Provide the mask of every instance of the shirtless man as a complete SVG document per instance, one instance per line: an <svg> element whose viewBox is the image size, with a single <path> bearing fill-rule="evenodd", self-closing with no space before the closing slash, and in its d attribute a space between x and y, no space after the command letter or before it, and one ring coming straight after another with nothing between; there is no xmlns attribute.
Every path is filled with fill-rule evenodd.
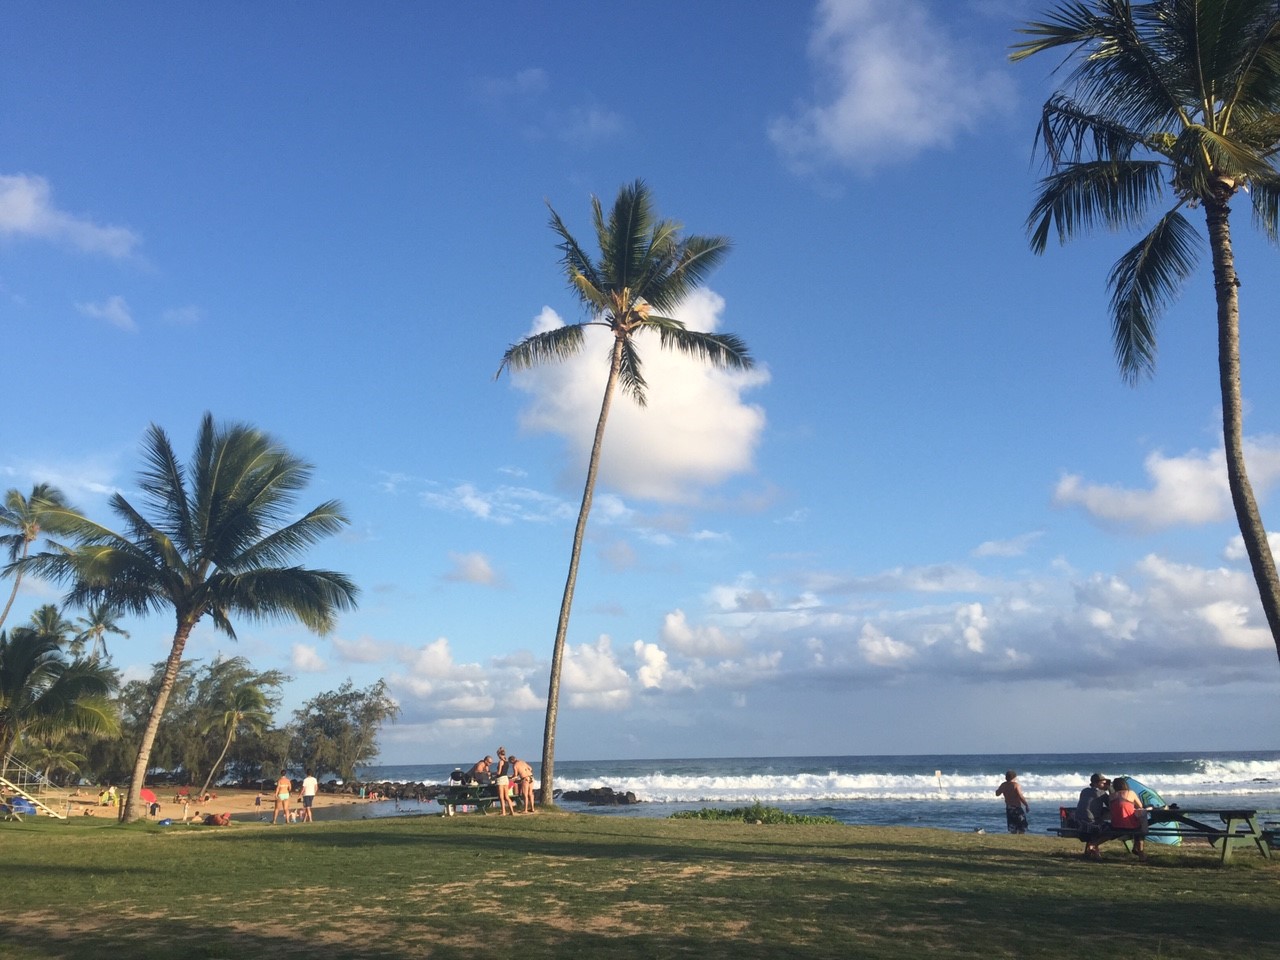
<svg viewBox="0 0 1280 960"><path fill-rule="evenodd" d="M534 780L532 767L525 761L513 756L509 759L513 767L515 780L519 787L524 808L522 812L527 813L534 813Z"/></svg>
<svg viewBox="0 0 1280 960"><path fill-rule="evenodd" d="M279 816L283 813L286 825L289 821L289 801L292 788L292 781L283 771L275 787L272 825L276 824Z"/></svg>
<svg viewBox="0 0 1280 960"><path fill-rule="evenodd" d="M492 756L486 755L483 759L479 761L472 767L468 773L469 779L476 783L487 784L491 783L491 772L493 761Z"/></svg>
<svg viewBox="0 0 1280 960"><path fill-rule="evenodd" d="M1008 770L1005 775L1005 781L996 788L995 793L1003 798L1006 806L1006 815L1008 832L1014 834L1025 834L1027 830L1027 819L1026 814L1029 810L1029 804L1017 780L1017 773L1013 770Z"/></svg>

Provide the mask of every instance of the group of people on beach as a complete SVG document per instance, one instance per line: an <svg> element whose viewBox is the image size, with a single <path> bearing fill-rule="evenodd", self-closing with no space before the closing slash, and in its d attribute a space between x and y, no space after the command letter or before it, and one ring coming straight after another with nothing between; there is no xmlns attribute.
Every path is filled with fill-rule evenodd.
<svg viewBox="0 0 1280 960"><path fill-rule="evenodd" d="M514 797L519 797L523 806L522 813L535 814L533 769L529 763L513 755L508 757L504 747L497 748L497 762L489 754L477 762L466 774L472 782L483 784L494 784L497 788L502 815L515 815Z"/></svg>
<svg viewBox="0 0 1280 960"><path fill-rule="evenodd" d="M1140 861L1146 862L1145 845L1148 820L1143 802L1125 777L1108 778L1101 773L1093 773L1088 786L1081 791L1074 814L1074 827L1085 844L1083 856L1087 859L1102 860L1100 846L1117 835L1114 831L1124 831L1123 836L1132 838L1132 850ZM1029 803L1017 779L1017 772L1010 769L994 792L1005 801L1007 829L1011 833L1026 834Z"/></svg>
<svg viewBox="0 0 1280 960"><path fill-rule="evenodd" d="M1114 831L1131 831L1133 853L1141 861L1146 862L1145 845L1148 820L1143 802L1125 777L1108 778L1099 772L1091 776L1089 787L1082 789L1075 812L1075 826L1085 845L1083 855L1086 859L1101 860L1100 845L1115 836Z"/></svg>
<svg viewBox="0 0 1280 960"><path fill-rule="evenodd" d="M274 805L271 823L274 825L283 814L284 823L313 822L312 811L315 797L318 791L318 781L312 770L307 770L300 786L301 808L291 812L290 802L294 786L293 781L286 773L282 772L275 786L274 795Z"/></svg>

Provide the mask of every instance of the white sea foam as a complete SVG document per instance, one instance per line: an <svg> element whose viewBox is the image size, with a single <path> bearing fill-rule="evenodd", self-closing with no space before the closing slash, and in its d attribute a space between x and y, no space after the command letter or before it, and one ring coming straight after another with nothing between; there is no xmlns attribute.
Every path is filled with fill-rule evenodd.
<svg viewBox="0 0 1280 960"><path fill-rule="evenodd" d="M606 787L635 794L639 800L654 802L713 802L912 801L988 801L1004 775L999 771L979 774L909 774L841 773L778 775L755 774L727 775L669 775L659 771L637 776L607 776L588 779L559 778L556 785L566 791ZM1157 790L1170 802L1184 802L1190 798L1245 797L1280 793L1280 761L1204 762L1197 772L1146 771L1142 768L1108 771L1111 775L1130 775ZM1023 775L1019 778L1025 791L1040 801L1073 802L1092 771L1084 770Z"/></svg>

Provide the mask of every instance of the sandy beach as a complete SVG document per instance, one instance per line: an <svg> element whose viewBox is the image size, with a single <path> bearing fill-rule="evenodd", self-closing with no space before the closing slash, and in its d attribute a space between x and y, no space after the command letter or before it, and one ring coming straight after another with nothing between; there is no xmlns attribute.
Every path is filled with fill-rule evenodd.
<svg viewBox="0 0 1280 960"><path fill-rule="evenodd" d="M273 809L272 795L268 792L230 788L210 789L210 799L194 798L185 803L177 799L175 787L154 790L161 808L151 819L192 819L197 815L230 813L238 818L264 811L269 818ZM51 790L37 797L49 808L60 813L66 812L70 816L113 816L115 809L98 804L98 792L91 788L81 788L78 796L75 790ZM392 801L360 799L349 794L326 793L322 791L316 795L312 809L321 810L337 806L373 805ZM300 795L296 793L290 799L290 809L301 809ZM261 808L256 802L261 795Z"/></svg>

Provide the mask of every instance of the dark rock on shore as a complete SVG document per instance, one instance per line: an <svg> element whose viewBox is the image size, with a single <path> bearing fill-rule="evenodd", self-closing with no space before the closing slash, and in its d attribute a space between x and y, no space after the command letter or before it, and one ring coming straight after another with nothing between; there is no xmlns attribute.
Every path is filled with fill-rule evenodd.
<svg viewBox="0 0 1280 960"><path fill-rule="evenodd" d="M597 806L628 805L640 802L633 792L620 793L609 787L597 787L586 790L574 791L565 791L558 796L565 801L582 802Z"/></svg>

